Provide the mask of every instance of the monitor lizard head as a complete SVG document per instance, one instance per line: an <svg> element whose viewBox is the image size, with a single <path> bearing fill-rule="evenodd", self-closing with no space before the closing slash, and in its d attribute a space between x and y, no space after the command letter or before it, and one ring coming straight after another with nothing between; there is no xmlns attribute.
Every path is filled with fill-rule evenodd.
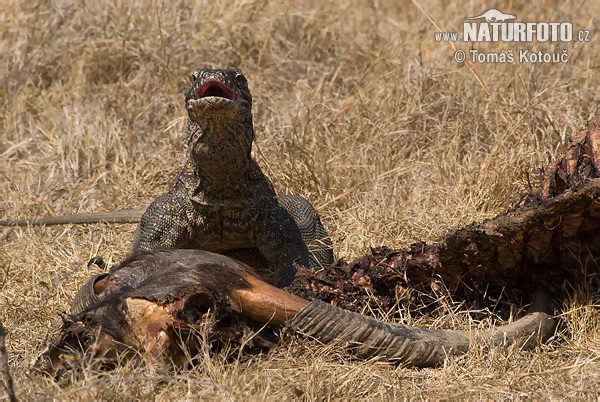
<svg viewBox="0 0 600 402"><path fill-rule="evenodd" d="M238 69L198 69L192 73L192 84L186 95L186 106L190 119L196 119L200 120L208 118L215 115L230 114L232 113L239 116L251 114L252 99L247 81L243 74Z"/></svg>

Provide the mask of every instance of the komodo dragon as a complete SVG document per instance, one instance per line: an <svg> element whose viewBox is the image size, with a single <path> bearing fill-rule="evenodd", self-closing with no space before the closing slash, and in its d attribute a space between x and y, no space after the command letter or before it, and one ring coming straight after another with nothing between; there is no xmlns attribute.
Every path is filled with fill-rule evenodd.
<svg viewBox="0 0 600 402"><path fill-rule="evenodd" d="M277 198L272 184L251 156L251 150L254 134L252 119L252 99L245 77L237 70L198 69L193 74L192 83L185 100L188 113L187 134L189 157L182 170L174 180L168 192L158 197L141 216L141 211L132 211L17 220L0 221L0 225L47 225L67 223L118 222L140 222L137 228L131 253L161 248L194 248L224 253L244 259L245 251L251 250L265 259L274 275L276 286L283 287L289 285L295 276L295 263L316 269L333 263L332 243L314 207L303 197L288 195Z"/></svg>

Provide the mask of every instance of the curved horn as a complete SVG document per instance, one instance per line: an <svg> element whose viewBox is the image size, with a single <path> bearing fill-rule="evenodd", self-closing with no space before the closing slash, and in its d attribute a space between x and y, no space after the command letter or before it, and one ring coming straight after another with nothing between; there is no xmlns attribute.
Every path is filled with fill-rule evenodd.
<svg viewBox="0 0 600 402"><path fill-rule="evenodd" d="M105 286L99 287L99 284L105 285L105 281L101 281L109 274L101 274L92 278L82 286L74 298L71 305L71 315L78 315L99 301L98 294L103 292Z"/></svg>
<svg viewBox="0 0 600 402"><path fill-rule="evenodd" d="M522 339L522 348L532 348L540 337L543 342L554 333L555 321L549 314L538 310L549 311L553 302L551 297L547 292L539 291L533 294L535 311L513 323L488 331L433 330L386 323L339 308L319 300L314 300L298 313L294 318L287 322L287 326L294 331L317 339L325 343L335 340L350 342L352 351L360 357L366 358L377 355L409 365L420 367L429 367L441 364L447 355L466 353L473 341L484 341L493 345L510 344Z"/></svg>
<svg viewBox="0 0 600 402"><path fill-rule="evenodd" d="M269 284L245 272L240 272L241 276L246 280L249 286L244 288L233 288L230 294L231 299L238 305L242 314L247 317L260 322L267 322L274 325L280 325L293 317L309 303L308 301Z"/></svg>

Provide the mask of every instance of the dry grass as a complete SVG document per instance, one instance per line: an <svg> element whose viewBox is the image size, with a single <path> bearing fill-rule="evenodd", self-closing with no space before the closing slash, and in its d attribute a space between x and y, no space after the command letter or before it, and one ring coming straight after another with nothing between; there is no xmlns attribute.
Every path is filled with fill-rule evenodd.
<svg viewBox="0 0 600 402"><path fill-rule="evenodd" d="M474 45L484 51L526 48L549 51L567 49L571 60L565 64L488 64L475 66L498 105L494 105L470 70L454 62L450 45L433 42L435 28L415 5L393 0L326 2L317 0L272 2L246 1L232 5L227 1L169 4L150 2L27 2L2 0L0 10L0 184L2 217L27 217L143 207L164 190L182 163L183 96L193 67L241 67L248 77L255 101L256 156L280 193L302 193L319 206L340 257L352 258L377 245L404 246L415 240L434 241L449 229L489 217L514 203L526 187L526 171L536 178L540 168L562 153L561 134L573 135L596 110L600 85L598 43L600 6L594 2L516 2L502 11L516 14L520 21L571 21L576 29L591 29L591 43ZM597 289L580 289L565 305L561 332L551 344L529 354L512 348L473 351L463 357L449 359L445 367L428 370L405 369L374 361L354 361L330 348L294 339L269 355L228 359L219 355L191 370L174 373L148 365L135 369L126 367L106 375L89 368L72 384L61 387L51 379L28 371L28 364L55 333L75 291L92 274L83 263L97 252L115 262L127 255L135 225L67 226L0 230L0 318L12 332L7 341L19 398L182 398L263 399L305 397L309 399L350 398L445 398L598 397L600 386L600 333ZM450 31L460 30L463 18L484 12L492 3L422 1L422 7ZM448 305L438 311L452 314L418 318L416 323L456 328L469 325L469 316ZM69 276L36 305L43 293L63 276Z"/></svg>

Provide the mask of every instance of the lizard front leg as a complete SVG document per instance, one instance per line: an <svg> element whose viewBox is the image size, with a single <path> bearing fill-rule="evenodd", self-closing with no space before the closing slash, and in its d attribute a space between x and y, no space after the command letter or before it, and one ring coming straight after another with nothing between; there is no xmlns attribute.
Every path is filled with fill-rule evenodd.
<svg viewBox="0 0 600 402"><path fill-rule="evenodd" d="M152 202L143 215L136 231L132 248L131 254L141 251L162 248L187 248L190 237L190 222L185 211L185 207L175 198L168 193L160 196Z"/></svg>
<svg viewBox="0 0 600 402"><path fill-rule="evenodd" d="M303 240L300 232L291 215L279 204L275 204L274 206L266 211L259 220L256 236L258 249L264 255L275 270L275 282L276 286L282 288L291 284L296 274L296 265L307 267L309 266L308 250Z"/></svg>
<svg viewBox="0 0 600 402"><path fill-rule="evenodd" d="M296 195L284 195L278 198L278 203L289 212L295 222L308 249L310 268L315 271L328 267L333 264L334 258L331 240L326 230L321 222L318 212L306 198Z"/></svg>

